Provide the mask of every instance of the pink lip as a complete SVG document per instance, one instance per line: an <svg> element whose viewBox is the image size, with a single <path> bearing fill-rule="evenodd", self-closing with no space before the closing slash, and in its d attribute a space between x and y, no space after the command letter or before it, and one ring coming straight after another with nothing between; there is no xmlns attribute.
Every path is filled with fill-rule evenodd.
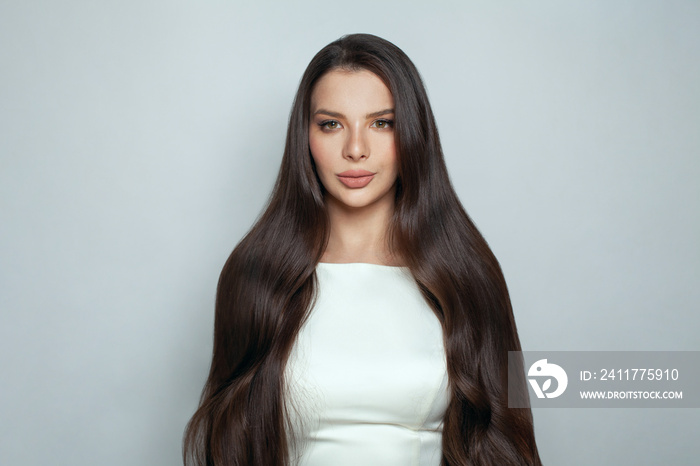
<svg viewBox="0 0 700 466"><path fill-rule="evenodd" d="M373 177L376 174L365 170L349 170L344 172L343 172L336 175L341 182L348 187L353 189L358 188L362 188L369 184Z"/></svg>

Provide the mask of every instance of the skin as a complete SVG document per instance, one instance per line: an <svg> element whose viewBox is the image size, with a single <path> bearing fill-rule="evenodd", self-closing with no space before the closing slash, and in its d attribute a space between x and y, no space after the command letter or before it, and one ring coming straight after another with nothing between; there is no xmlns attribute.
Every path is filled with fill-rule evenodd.
<svg viewBox="0 0 700 466"><path fill-rule="evenodd" d="M393 125L394 113L394 102L390 91L378 76L366 70L355 71L333 70L324 75L316 84L311 94L311 119L309 127L309 140L311 152L320 179L326 190L326 203L331 225L329 243L320 261L339 263L362 262L386 265L402 265L391 254L387 246L386 235L390 219L394 210L394 200L398 168ZM374 177L364 188L350 188L341 182L337 175L346 171L360 169L374 173Z"/></svg>

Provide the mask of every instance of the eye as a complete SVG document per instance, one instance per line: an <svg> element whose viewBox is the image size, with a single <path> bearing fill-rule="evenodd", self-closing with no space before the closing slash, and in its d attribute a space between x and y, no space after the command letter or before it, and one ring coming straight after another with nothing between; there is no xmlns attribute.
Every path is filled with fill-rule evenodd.
<svg viewBox="0 0 700 466"><path fill-rule="evenodd" d="M340 123L338 121L334 120L326 120L319 123L318 124L321 129L326 130L334 130L339 128L340 127Z"/></svg>
<svg viewBox="0 0 700 466"><path fill-rule="evenodd" d="M377 120L371 125L379 129L385 129L392 128L394 123L393 120L383 119L379 119L381 120Z"/></svg>

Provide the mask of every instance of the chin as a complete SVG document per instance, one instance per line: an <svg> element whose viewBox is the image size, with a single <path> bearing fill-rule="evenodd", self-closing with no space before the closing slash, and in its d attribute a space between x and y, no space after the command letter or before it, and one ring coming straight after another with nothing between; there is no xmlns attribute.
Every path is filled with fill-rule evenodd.
<svg viewBox="0 0 700 466"><path fill-rule="evenodd" d="M352 200L348 199L344 199L336 199L338 204L343 207L353 209L358 209L369 206L374 202L370 200L362 200L354 199Z"/></svg>
<svg viewBox="0 0 700 466"><path fill-rule="evenodd" d="M386 199L388 193L383 194L367 193L354 193L354 196L340 196L335 198L338 203L339 204L347 208L354 209L360 209L381 203L382 201Z"/></svg>

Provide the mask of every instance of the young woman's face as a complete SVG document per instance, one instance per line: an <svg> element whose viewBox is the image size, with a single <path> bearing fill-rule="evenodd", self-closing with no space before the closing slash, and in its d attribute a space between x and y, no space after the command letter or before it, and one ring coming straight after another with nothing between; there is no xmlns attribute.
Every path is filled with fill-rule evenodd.
<svg viewBox="0 0 700 466"><path fill-rule="evenodd" d="M320 179L327 192L327 201L348 208L358 209L380 203L393 203L398 167L395 145L393 121L394 117L394 100L389 90L379 77L366 70L355 71L333 70L321 77L314 87L311 97L311 119L309 127L309 140L311 153Z"/></svg>

